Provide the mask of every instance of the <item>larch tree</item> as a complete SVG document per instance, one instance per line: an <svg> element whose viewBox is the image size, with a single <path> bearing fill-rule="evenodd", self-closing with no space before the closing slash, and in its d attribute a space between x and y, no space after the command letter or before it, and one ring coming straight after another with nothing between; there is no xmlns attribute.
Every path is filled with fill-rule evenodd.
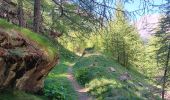
<svg viewBox="0 0 170 100"><path fill-rule="evenodd" d="M18 4L17 14L18 12L17 16L18 15L19 26L21 27L24 27L24 17L23 4L23 0L17 0Z"/></svg>
<svg viewBox="0 0 170 100"><path fill-rule="evenodd" d="M33 28L35 32L39 32L40 31L41 19L41 0L34 0L34 16L33 27L35 28Z"/></svg>
<svg viewBox="0 0 170 100"><path fill-rule="evenodd" d="M163 6L164 12L164 14L160 22L159 30L156 33L156 35L159 39L158 43L161 45L157 52L158 56L158 59L157 59L160 66L162 66L164 70L163 72L162 83L162 99L164 100L165 98L165 93L166 89L168 86L167 82L168 83L169 82L170 68L170 9L169 11L170 7L170 0L165 0L168 2Z"/></svg>
<svg viewBox="0 0 170 100"><path fill-rule="evenodd" d="M141 65L142 59L139 58L143 55L142 51L143 47L142 41L140 39L139 35L134 26L129 23L127 18L124 12L123 8L123 4L119 3L118 2L117 7L115 13L115 18L114 16L113 21L110 21L108 25L105 33L108 33L104 36L105 38L105 42L103 43L107 44L105 48L109 48L105 50L107 51L105 52L110 52L115 60L117 60L122 65L127 67L131 65L138 66L143 66Z"/></svg>

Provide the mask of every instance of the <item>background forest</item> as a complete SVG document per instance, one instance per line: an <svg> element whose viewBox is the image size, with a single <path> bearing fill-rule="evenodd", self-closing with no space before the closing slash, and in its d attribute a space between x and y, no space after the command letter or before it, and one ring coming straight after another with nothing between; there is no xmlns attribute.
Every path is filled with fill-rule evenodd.
<svg viewBox="0 0 170 100"><path fill-rule="evenodd" d="M133 11L128 11L126 4L132 4L136 1L130 0L0 0L0 69L3 69L0 72L0 100L27 100L162 100L170 100L170 34L170 0L163 0L161 4L155 4L156 1L148 0L138 0L140 4L138 9ZM147 38L142 38L135 21L135 16L138 20L140 16L155 14L154 8L159 11L159 20L155 28L151 28L148 32L149 36ZM4 51L8 51L9 55L5 55ZM82 92L78 90L82 89L87 90ZM150 28L148 24L143 27Z"/></svg>

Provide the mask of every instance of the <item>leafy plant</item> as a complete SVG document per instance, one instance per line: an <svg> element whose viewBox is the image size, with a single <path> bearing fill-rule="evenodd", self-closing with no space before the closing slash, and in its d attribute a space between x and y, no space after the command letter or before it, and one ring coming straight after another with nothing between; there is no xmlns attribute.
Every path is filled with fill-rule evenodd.
<svg viewBox="0 0 170 100"><path fill-rule="evenodd" d="M85 67L84 68L78 69L76 72L75 76L78 81L81 85L84 85L89 82L92 78L90 71L89 73L89 68Z"/></svg>
<svg viewBox="0 0 170 100"><path fill-rule="evenodd" d="M64 87L60 86L62 87L60 87L53 85L48 85L44 88L44 92L45 96L46 96L52 99L53 100L57 99L58 100L65 100L66 99L65 95L66 96L64 92L65 92Z"/></svg>
<svg viewBox="0 0 170 100"><path fill-rule="evenodd" d="M97 67L84 67L78 68L75 72L75 76L78 81L81 85L85 85L84 86L92 80L96 78L108 77L107 76L111 74L107 72L106 68L102 67L95 66Z"/></svg>

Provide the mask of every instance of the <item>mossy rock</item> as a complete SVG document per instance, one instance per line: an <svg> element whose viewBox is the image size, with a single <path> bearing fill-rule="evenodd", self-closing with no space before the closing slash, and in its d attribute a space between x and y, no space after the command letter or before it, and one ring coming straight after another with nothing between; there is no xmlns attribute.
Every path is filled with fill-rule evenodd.
<svg viewBox="0 0 170 100"><path fill-rule="evenodd" d="M7 22L4 20L0 19L0 88L3 89L11 87L14 88L18 88L16 89L32 92L36 92L40 91L43 87L44 78L49 72L58 62L59 57L58 56L57 52L57 48L52 42L50 39L37 33L35 33L29 30L24 28L20 28Z"/></svg>

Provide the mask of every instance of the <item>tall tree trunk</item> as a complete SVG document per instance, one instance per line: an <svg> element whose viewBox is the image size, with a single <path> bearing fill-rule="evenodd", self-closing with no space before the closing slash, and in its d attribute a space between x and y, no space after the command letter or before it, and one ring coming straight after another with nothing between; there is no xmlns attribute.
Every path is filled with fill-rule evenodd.
<svg viewBox="0 0 170 100"><path fill-rule="evenodd" d="M117 50L117 60L120 64L120 54L118 48L119 50L119 44L118 33L117 36L117 42L116 40L117 44L116 42L117 48L116 47Z"/></svg>
<svg viewBox="0 0 170 100"><path fill-rule="evenodd" d="M126 64L126 55L125 44L123 40L123 61L124 59L123 64L126 68L127 67Z"/></svg>
<svg viewBox="0 0 170 100"><path fill-rule="evenodd" d="M128 53L126 56L126 66L128 66Z"/></svg>
<svg viewBox="0 0 170 100"><path fill-rule="evenodd" d="M167 75L169 70L168 69L169 65L170 51L170 47L169 45L167 57L165 65L165 69L163 78L162 91L162 100L166 99L165 98L165 87L167 79Z"/></svg>
<svg viewBox="0 0 170 100"><path fill-rule="evenodd" d="M35 32L39 32L40 30L40 25L41 11L40 10L41 6L40 8L41 4L41 0L34 0L34 23L33 27L34 25L34 30Z"/></svg>
<svg viewBox="0 0 170 100"><path fill-rule="evenodd" d="M23 0L18 0L18 17L19 25L20 27L24 27L24 18L23 5Z"/></svg>

